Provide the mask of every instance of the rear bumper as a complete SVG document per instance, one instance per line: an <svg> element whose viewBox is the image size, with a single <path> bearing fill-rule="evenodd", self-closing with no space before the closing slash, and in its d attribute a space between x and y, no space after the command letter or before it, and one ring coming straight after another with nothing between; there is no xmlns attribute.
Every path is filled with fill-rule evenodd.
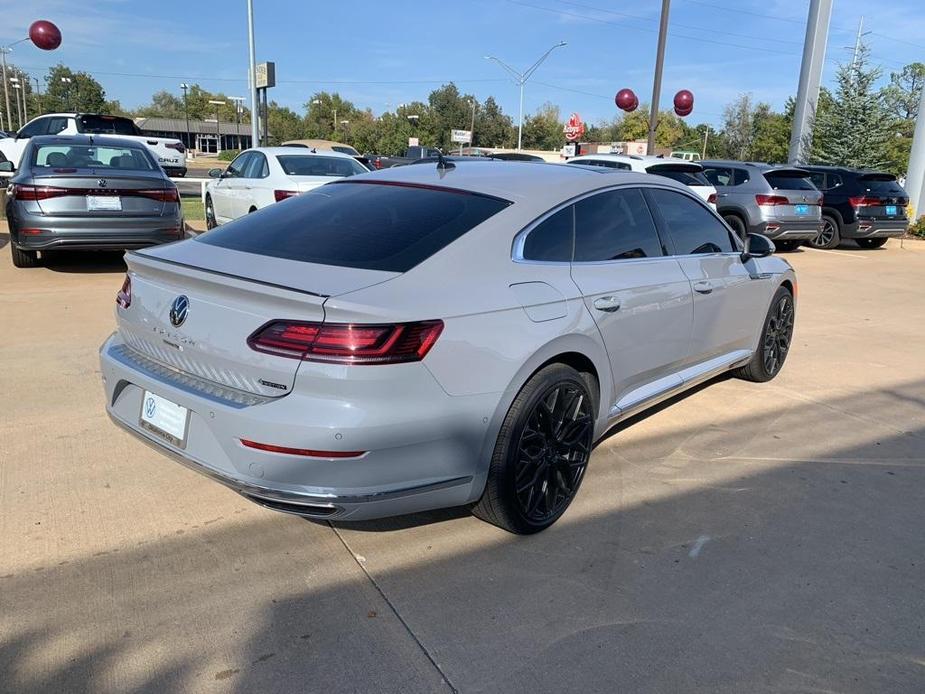
<svg viewBox="0 0 925 694"><path fill-rule="evenodd" d="M866 219L862 218L853 223L843 225L841 232L842 238L853 239L898 237L903 235L908 225L908 220L886 219Z"/></svg>
<svg viewBox="0 0 925 694"><path fill-rule="evenodd" d="M486 413L497 405L500 395L456 397L446 395L424 368L420 383L409 387L417 401L403 406L401 394L392 389L395 406L384 409L379 403L347 402L321 394L294 391L282 397L270 398L236 391L174 371L127 348L115 334L101 346L100 359L108 415L119 426L159 452L268 508L307 517L361 520L462 505L477 499L484 487L485 471L478 458L487 430ZM139 421L144 391L154 392L190 410L185 448L178 447L141 427ZM245 448L239 441L244 438L285 446L332 450L347 448L368 451L356 459L291 456ZM423 381L425 376L433 381L433 390Z"/></svg>
<svg viewBox="0 0 925 694"><path fill-rule="evenodd" d="M772 220L764 221L749 227L749 232L762 234L774 240L805 240L815 238L822 229L822 220L808 220L802 221L778 221Z"/></svg>
<svg viewBox="0 0 925 694"><path fill-rule="evenodd" d="M135 232L131 231L98 233L99 232L70 233L62 236L53 232L39 235L21 236L15 243L16 247L23 250L47 251L52 250L125 250L138 249L180 240L185 237L183 231L171 229L149 232Z"/></svg>
<svg viewBox="0 0 925 694"><path fill-rule="evenodd" d="M12 242L21 250L121 250L142 248L176 241L185 237L183 220L179 210L173 215L131 218L121 217L99 218L53 217L29 214L24 215L13 209ZM24 233L25 229L31 229L31 233Z"/></svg>
<svg viewBox="0 0 925 694"><path fill-rule="evenodd" d="M185 166L176 167L166 166L162 166L165 172L171 177L185 177L187 173L187 167Z"/></svg>

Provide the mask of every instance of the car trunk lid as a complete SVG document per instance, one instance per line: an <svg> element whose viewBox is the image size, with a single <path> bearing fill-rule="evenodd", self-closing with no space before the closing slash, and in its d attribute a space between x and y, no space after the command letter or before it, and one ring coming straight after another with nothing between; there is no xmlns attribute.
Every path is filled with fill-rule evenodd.
<svg viewBox="0 0 925 694"><path fill-rule="evenodd" d="M868 219L901 221L906 219L906 207L910 201L904 189L900 186L895 176L885 173L871 173L858 176L858 182L863 190L863 194L850 197L849 202L857 211L858 216Z"/></svg>
<svg viewBox="0 0 925 694"><path fill-rule="evenodd" d="M821 217L821 207L823 195L811 182L809 172L798 168L778 168L765 172L764 177L773 189L770 205L762 205L769 208L774 217L782 221L796 221L813 220L818 221Z"/></svg>
<svg viewBox="0 0 925 694"><path fill-rule="evenodd" d="M38 191L35 197L38 206L42 214L67 217L150 217L163 215L166 203L173 195L174 187L165 180L162 174L148 175L142 172L127 174L112 175L112 171L60 168L47 175L37 175L33 177L33 184Z"/></svg>

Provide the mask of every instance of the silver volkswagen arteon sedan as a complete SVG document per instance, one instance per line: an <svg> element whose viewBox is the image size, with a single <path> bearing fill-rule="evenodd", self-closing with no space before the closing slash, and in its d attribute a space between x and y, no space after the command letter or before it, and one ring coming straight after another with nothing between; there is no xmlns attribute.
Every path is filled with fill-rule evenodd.
<svg viewBox="0 0 925 694"><path fill-rule="evenodd" d="M269 508L310 517L357 520L469 504L477 516L518 534L541 531L562 516L580 487L594 443L615 423L726 370L756 382L776 376L789 352L797 291L794 272L764 236L751 235L744 247L716 213L680 183L651 175L541 164L440 162L351 177L292 198L187 241L127 254L128 276L116 298L118 330L100 348L107 409L114 422L167 455Z"/></svg>

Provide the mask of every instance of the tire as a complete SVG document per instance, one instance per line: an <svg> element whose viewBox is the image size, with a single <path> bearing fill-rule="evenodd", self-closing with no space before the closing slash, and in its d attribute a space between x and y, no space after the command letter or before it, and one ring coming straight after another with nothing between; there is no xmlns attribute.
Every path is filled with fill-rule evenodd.
<svg viewBox="0 0 925 694"><path fill-rule="evenodd" d="M205 203L205 221L207 230L214 229L217 225L215 219L214 206L211 197L207 195Z"/></svg>
<svg viewBox="0 0 925 694"><path fill-rule="evenodd" d="M874 249L879 248L885 245L888 239L886 238L868 238L866 239L856 239L858 246L863 249Z"/></svg>
<svg viewBox="0 0 925 694"><path fill-rule="evenodd" d="M780 240L774 242L775 246L779 251L784 252L791 252L797 249L800 245L800 241L792 240Z"/></svg>
<svg viewBox="0 0 925 694"><path fill-rule="evenodd" d="M841 240L839 223L832 215L823 215L822 219L823 223L823 227L819 234L814 238L807 241L807 245L817 249L831 249L837 247Z"/></svg>
<svg viewBox="0 0 925 694"><path fill-rule="evenodd" d="M547 529L563 514L577 494L590 458L597 404L591 393L595 390L575 369L562 364L552 364L538 371L523 387L512 404L504 420L494 449L484 493L472 510L475 516L512 533L531 534Z"/></svg>
<svg viewBox="0 0 925 694"><path fill-rule="evenodd" d="M18 268L31 268L41 265L41 260L39 259L37 251L19 250L11 240L10 244L13 265Z"/></svg>
<svg viewBox="0 0 925 694"><path fill-rule="evenodd" d="M780 371L788 355L792 340L795 307L792 294L788 289L782 286L778 288L772 300L762 328L760 341L756 350L748 364L735 370L734 375L741 379L757 382L767 382L774 378Z"/></svg>
<svg viewBox="0 0 925 694"><path fill-rule="evenodd" d="M722 216L724 220L739 238L744 241L747 234L747 228L745 223L739 215L730 214Z"/></svg>

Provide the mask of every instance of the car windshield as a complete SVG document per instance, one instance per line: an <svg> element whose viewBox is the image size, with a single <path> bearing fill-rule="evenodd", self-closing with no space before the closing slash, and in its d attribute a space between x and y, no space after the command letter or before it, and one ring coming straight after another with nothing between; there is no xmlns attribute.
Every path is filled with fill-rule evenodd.
<svg viewBox="0 0 925 694"><path fill-rule="evenodd" d="M784 171L773 171L764 174L764 177L774 190L817 190L810 179L808 172Z"/></svg>
<svg viewBox="0 0 925 694"><path fill-rule="evenodd" d="M291 154L293 155L278 155L277 159L287 176L312 176L345 177L368 172L368 170L352 158Z"/></svg>
<svg viewBox="0 0 925 694"><path fill-rule="evenodd" d="M141 148L82 144L50 144L35 146L32 161L33 168L70 169L81 169L85 168L151 171L156 170L157 166L151 159L145 150Z"/></svg>
<svg viewBox="0 0 925 694"><path fill-rule="evenodd" d="M711 186L702 170L694 167L685 167L670 165L656 165L647 168L647 172L669 178L688 186Z"/></svg>
<svg viewBox="0 0 925 694"><path fill-rule="evenodd" d="M134 122L128 118L112 116L90 115L84 115L77 118L78 126L78 131L82 133L102 133L137 136L141 134Z"/></svg>
<svg viewBox="0 0 925 694"><path fill-rule="evenodd" d="M345 154L352 156L359 156L359 152L353 148L349 146L343 145L336 145L331 147L333 151Z"/></svg>
<svg viewBox="0 0 925 694"><path fill-rule="evenodd" d="M336 266L396 272L409 270L509 205L508 201L461 191L402 185L377 184L371 181L331 183L262 210L256 215L248 215L197 237L197 241L220 247L261 255Z"/></svg>

